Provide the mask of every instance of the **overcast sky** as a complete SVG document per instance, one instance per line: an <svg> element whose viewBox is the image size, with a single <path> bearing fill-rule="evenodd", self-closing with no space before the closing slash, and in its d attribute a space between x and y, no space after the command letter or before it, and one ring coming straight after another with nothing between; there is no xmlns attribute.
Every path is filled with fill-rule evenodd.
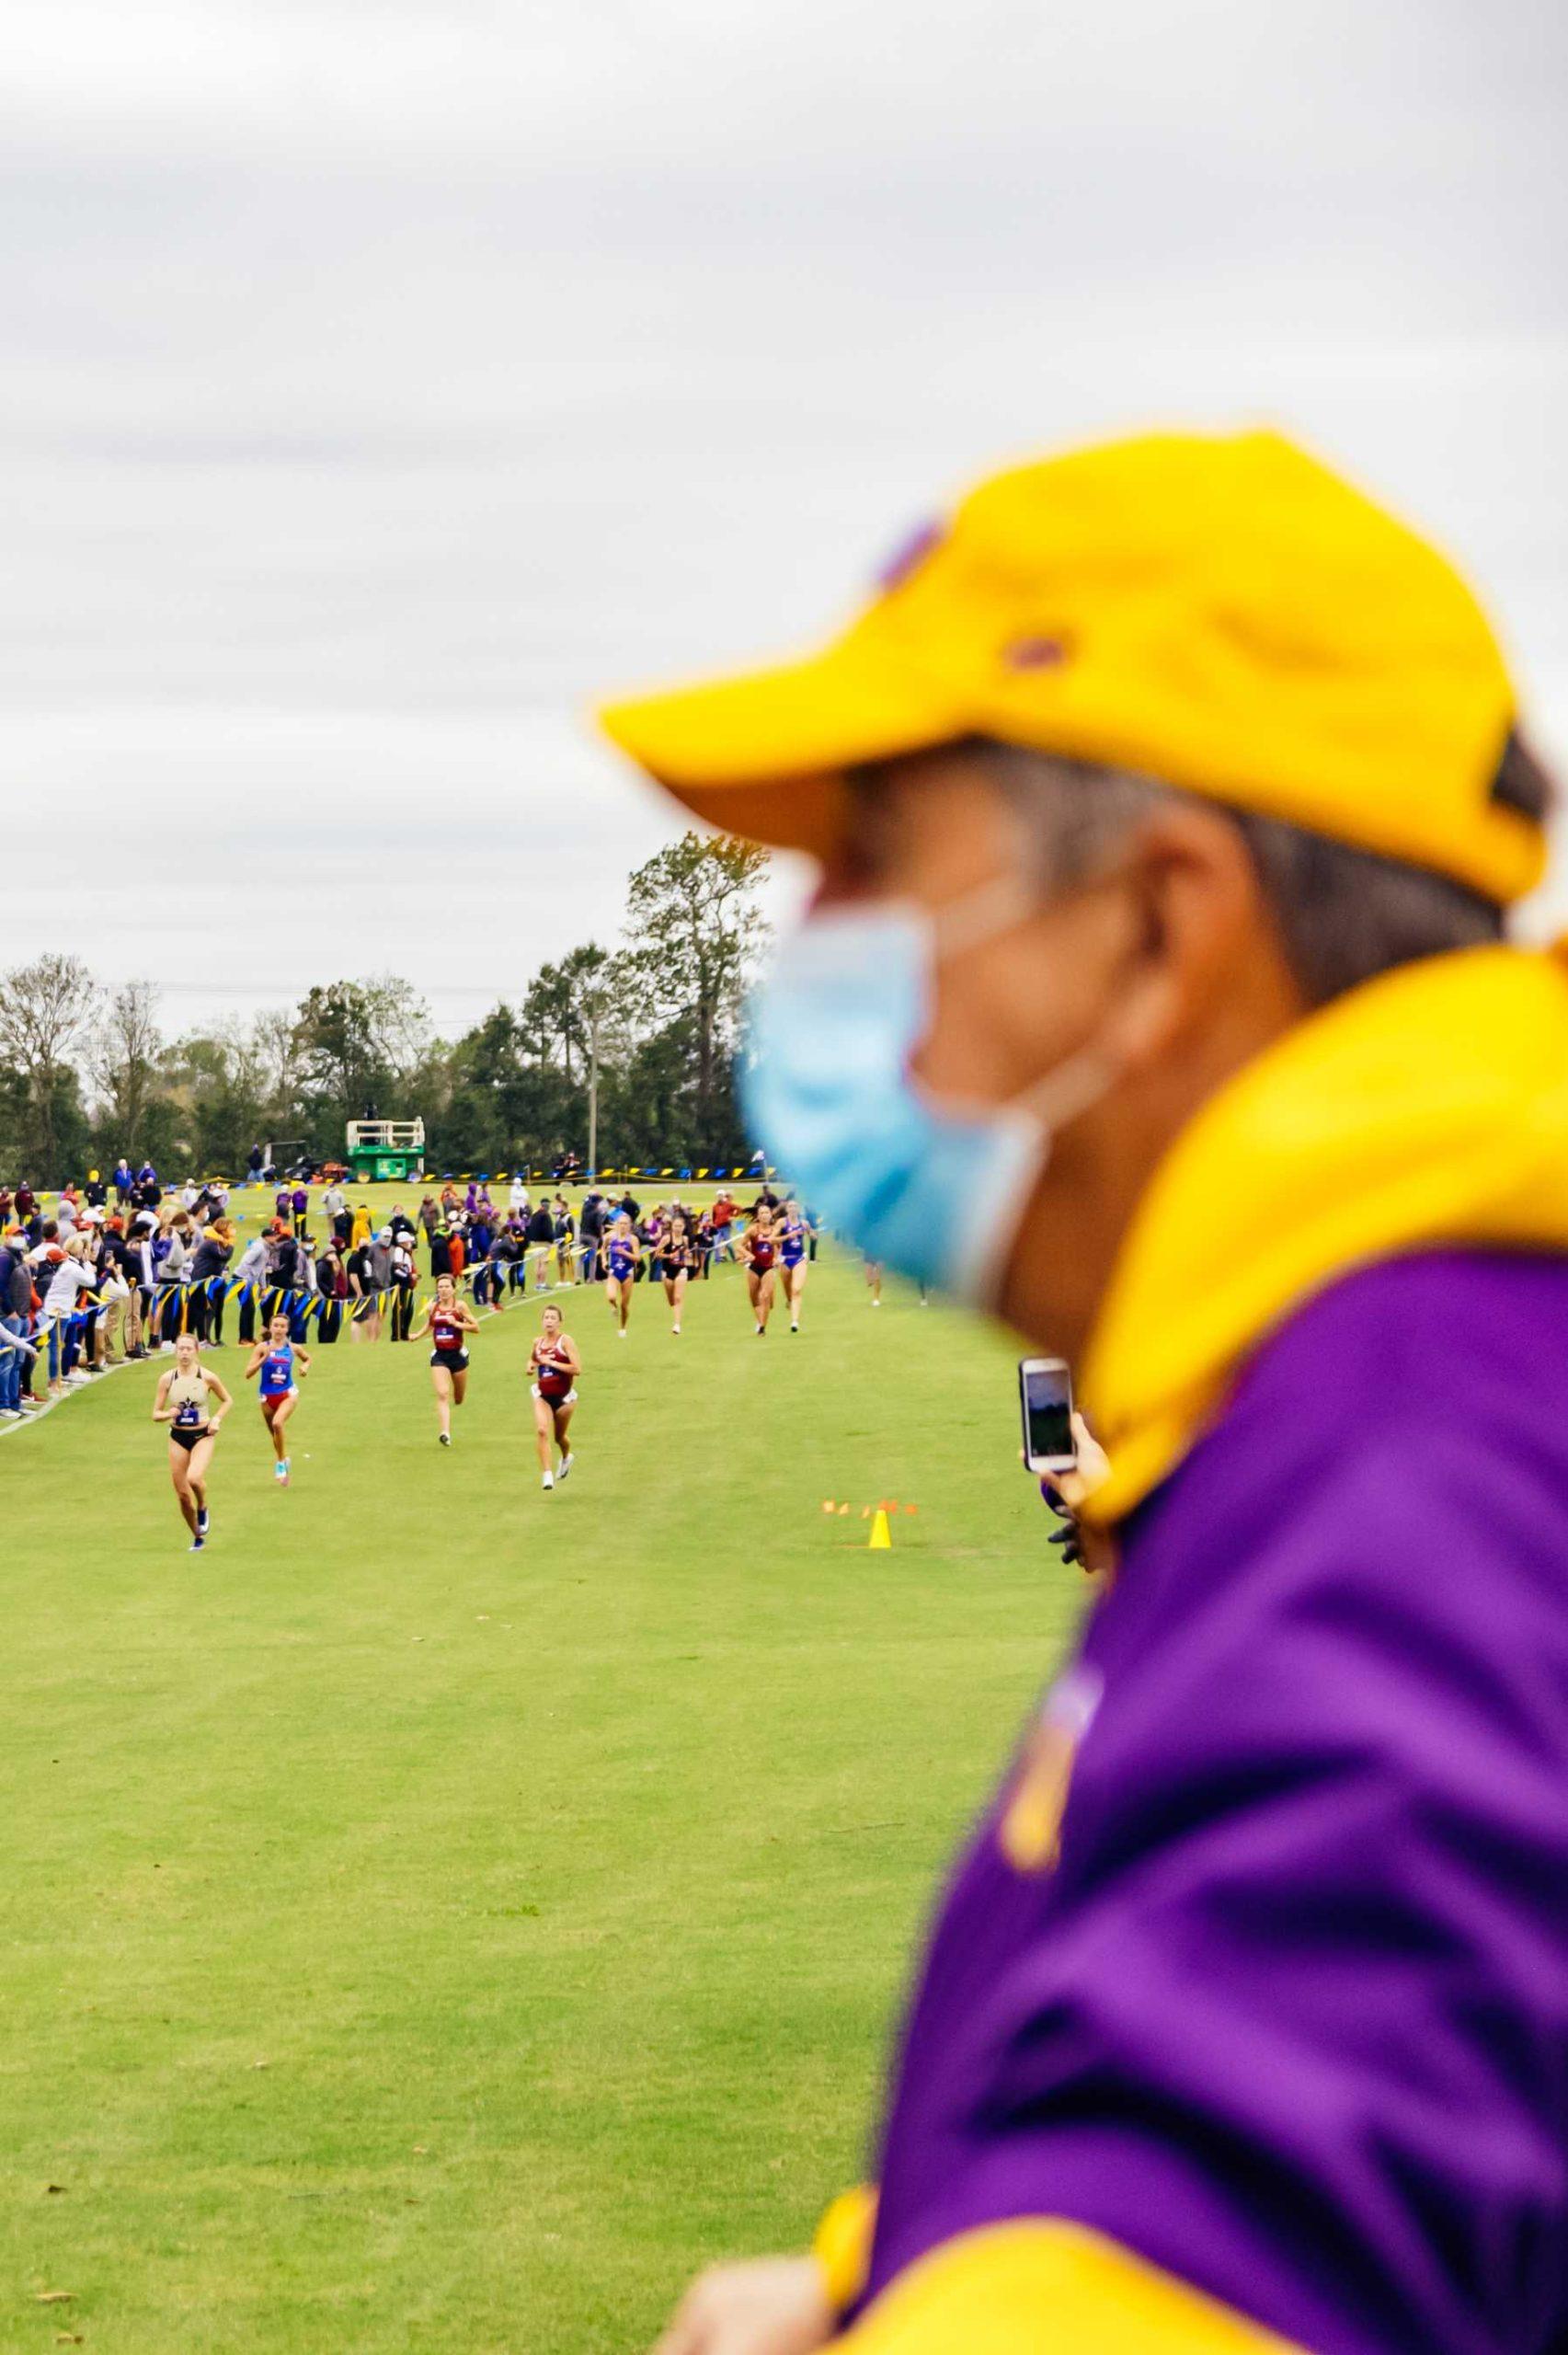
<svg viewBox="0 0 1568 2355"><path fill-rule="evenodd" d="M912 523L994 459L1150 421L1284 422L1425 522L1467 563L1504 622L1545 744L1567 751L1568 178L1562 168L1568 15L1559 0L799 0L768 10L710 0L172 0L130 8L53 1L8 17L0 86L0 693L10 850L0 965L51 948L82 954L109 980L151 975L178 1026L287 1000L340 973L406 972L452 1034L581 936L614 935L626 872L679 822L596 745L581 714L595 692L793 646L831 625Z"/></svg>

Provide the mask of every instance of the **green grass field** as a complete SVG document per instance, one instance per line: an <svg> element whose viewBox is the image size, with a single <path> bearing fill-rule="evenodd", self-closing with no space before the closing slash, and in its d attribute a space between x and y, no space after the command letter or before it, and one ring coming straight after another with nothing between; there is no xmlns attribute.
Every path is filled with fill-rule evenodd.
<svg viewBox="0 0 1568 2355"><path fill-rule="evenodd" d="M694 2268L716 2256L800 2244L826 2197L862 2172L885 2049L933 1879L992 1777L1082 1603L1017 1460L1011 1357L997 1336L896 1290L871 1313L856 1262L827 1251L811 1275L803 1335L754 1338L736 1271L694 1287L676 1341L658 1290L642 1286L624 1345L598 1292L561 1296L586 1361L571 1481L540 1494L522 1368L537 1317L529 1308L486 1319L453 1450L439 1450L424 1348L319 1350L292 1430L294 1484L280 1493L251 1392L217 1445L210 1549L189 1556L150 1410L157 1364L119 1372L0 1443L7 1726L0 1754L0 1905L5 1953L0 2151L5 2232L0 2347L47 2349L66 2335L116 2355L269 2350L363 2355L634 2355ZM867 1552L861 1505L898 1499L893 1551ZM233 1345L212 1360L235 1387L242 1357Z"/></svg>

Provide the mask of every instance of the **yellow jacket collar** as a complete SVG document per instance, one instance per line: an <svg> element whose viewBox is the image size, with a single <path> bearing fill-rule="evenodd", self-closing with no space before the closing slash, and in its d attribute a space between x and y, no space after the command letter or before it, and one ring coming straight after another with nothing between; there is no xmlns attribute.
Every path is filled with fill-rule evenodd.
<svg viewBox="0 0 1568 2355"><path fill-rule="evenodd" d="M1159 1166L1127 1234L1086 1356L1081 1390L1112 1463L1112 1476L1087 1510L1103 1525L1121 1519L1171 1473L1212 1419L1247 1355L1299 1303L1358 1265L1415 1249L1461 1244L1568 1251L1568 968L1555 957L1501 947L1456 953L1397 970L1312 1015L1241 1072L1198 1111Z"/></svg>

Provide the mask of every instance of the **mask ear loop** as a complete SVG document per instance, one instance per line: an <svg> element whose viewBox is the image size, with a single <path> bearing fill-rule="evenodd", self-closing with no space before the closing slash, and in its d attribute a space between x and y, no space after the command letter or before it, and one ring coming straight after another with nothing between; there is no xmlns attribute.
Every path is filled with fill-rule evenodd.
<svg viewBox="0 0 1568 2355"><path fill-rule="evenodd" d="M1002 874L971 888L951 902L925 913L934 953L940 960L946 960L1002 934L1025 921L1036 911L1039 897L1017 874Z"/></svg>
<svg viewBox="0 0 1568 2355"><path fill-rule="evenodd" d="M1012 1107L1035 1116L1054 1135L1109 1093L1120 1074L1116 1061L1097 1048L1086 1047L1074 1053L1012 1100Z"/></svg>

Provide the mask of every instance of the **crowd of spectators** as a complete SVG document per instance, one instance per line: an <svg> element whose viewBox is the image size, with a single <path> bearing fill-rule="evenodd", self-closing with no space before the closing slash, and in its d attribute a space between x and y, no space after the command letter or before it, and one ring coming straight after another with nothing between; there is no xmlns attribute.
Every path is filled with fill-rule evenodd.
<svg viewBox="0 0 1568 2355"><path fill-rule="evenodd" d="M25 1179L12 1190L0 1185L0 1417L12 1420L123 1357L142 1359L173 1339L180 1306L201 1339L222 1331L222 1289L209 1283L231 1260L235 1241L226 1189L214 1182L166 1190L151 1163L135 1169L122 1160L106 1183L94 1169L82 1187L68 1181L49 1211Z"/></svg>

